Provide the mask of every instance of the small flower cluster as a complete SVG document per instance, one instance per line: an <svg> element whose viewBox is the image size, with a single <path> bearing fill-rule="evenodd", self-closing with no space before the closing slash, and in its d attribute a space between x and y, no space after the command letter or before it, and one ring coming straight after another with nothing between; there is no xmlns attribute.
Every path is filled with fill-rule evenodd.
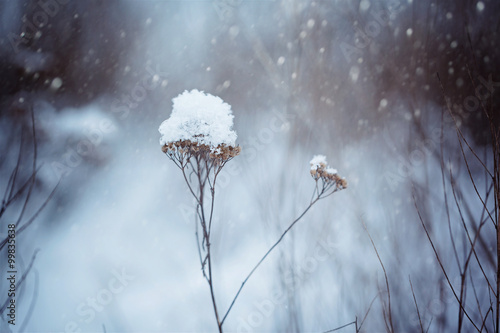
<svg viewBox="0 0 500 333"><path fill-rule="evenodd" d="M222 143L217 146L214 151L209 154L210 159L218 159L222 161L226 161L240 154L241 150L241 146L232 147L234 146L226 146L226 145Z"/></svg>
<svg viewBox="0 0 500 333"><path fill-rule="evenodd" d="M311 161L310 160L311 168L310 173L314 180L316 181L320 179L327 185L335 185L337 189L343 189L347 188L347 182L345 178L341 178L338 174L336 169L327 166L326 157L323 155L315 155Z"/></svg>
<svg viewBox="0 0 500 333"><path fill-rule="evenodd" d="M220 164L238 155L241 151L241 147L226 146L224 143L220 144L216 147L211 147L205 144L200 144L199 142L190 140L179 140L174 142L168 142L162 146L162 151L170 157L174 157L174 153L180 157L189 159L194 156L200 156L202 157Z"/></svg>

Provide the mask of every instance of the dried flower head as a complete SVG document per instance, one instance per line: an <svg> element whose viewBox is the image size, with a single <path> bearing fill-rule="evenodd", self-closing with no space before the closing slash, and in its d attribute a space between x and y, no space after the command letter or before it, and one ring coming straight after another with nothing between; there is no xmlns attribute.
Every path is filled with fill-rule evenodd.
<svg viewBox="0 0 500 333"><path fill-rule="evenodd" d="M317 181L321 179L324 185L329 187L334 186L336 190L339 190L347 188L347 183L346 179L339 176L336 169L329 167L327 163L325 155L315 155L311 161L310 160L311 168L310 173L314 180Z"/></svg>
<svg viewBox="0 0 500 333"><path fill-rule="evenodd" d="M162 147L162 151L172 158L181 159L188 159L195 156L208 160L217 164L221 164L238 155L242 149L235 143L237 136L233 129L233 115L230 106L218 97L195 90L186 91L173 99L173 108L171 116L160 125L159 130L161 136L160 143Z"/></svg>

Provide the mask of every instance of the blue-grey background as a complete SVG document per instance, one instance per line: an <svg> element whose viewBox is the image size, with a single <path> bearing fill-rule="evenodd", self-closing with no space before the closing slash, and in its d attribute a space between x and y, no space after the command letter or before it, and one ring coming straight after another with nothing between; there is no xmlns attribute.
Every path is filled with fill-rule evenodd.
<svg viewBox="0 0 500 333"><path fill-rule="evenodd" d="M58 183L55 194L31 226L17 237L18 254L26 267L35 249L41 249L18 297L17 326L2 325L3 330L35 332L189 332L216 331L209 290L201 274L194 235L194 204L179 170L160 151L158 127L171 113L171 99L186 90L197 89L216 95L231 105L242 154L226 165L217 190L213 236L214 283L220 311L225 312L246 274L308 203L314 187L308 163L314 154L323 154L349 183L349 188L317 203L248 282L224 325L227 332L323 332L366 317L362 329L367 332L385 332L383 309L387 309L387 291L382 269L362 223L366 224L386 269L390 286L392 316L398 333L418 331L419 323L409 281L411 277L422 320L432 332L456 330L458 310L416 214L412 190L455 284L460 278L450 246L452 238L460 249L466 246L456 206L451 207L452 227L448 228L441 175L441 155L447 170L452 170L462 203L470 208L468 224L480 223L482 205L475 194L461 156L454 123L458 124L470 143L490 167L488 126L480 109L468 105L481 82L494 82L480 91L493 106L498 106L500 72L498 66L500 4L496 1L326 0L223 0L189 1L147 0L40 0L1 0L0 5L0 175L0 188L3 192L21 149L23 178L30 176L33 158L31 109L35 120L37 151L37 180L26 211L34 214ZM0 219L3 237L21 209L20 201ZM484 194L485 178L481 166L467 150L472 170ZM480 251L486 253L495 240L492 229L485 232ZM487 288L478 278L475 285L480 299L489 304ZM451 199L450 173L445 171L445 191ZM7 287L2 275L0 300L5 301ZM447 97L455 118L444 108Z"/></svg>

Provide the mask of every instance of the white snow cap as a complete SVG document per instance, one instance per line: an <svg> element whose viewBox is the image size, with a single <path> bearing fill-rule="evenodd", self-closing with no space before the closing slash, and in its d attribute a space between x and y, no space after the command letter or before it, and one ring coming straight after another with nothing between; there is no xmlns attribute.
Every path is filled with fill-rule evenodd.
<svg viewBox="0 0 500 333"><path fill-rule="evenodd" d="M181 140L189 140L204 144L214 148L221 144L228 146L236 146L237 133L232 129L234 117L232 113L231 106L218 97L210 94L206 94L202 91L192 90L189 93L187 90L173 99L173 109L170 118L162 122L159 129L161 135L160 142L162 146L170 142L175 142Z"/></svg>
<svg viewBox="0 0 500 333"><path fill-rule="evenodd" d="M321 167L320 163L321 164L327 165L326 156L322 155L316 155L312 157L314 158L310 161L311 166L311 170L315 170Z"/></svg>
<svg viewBox="0 0 500 333"><path fill-rule="evenodd" d="M336 174L338 173L336 169L329 167L331 168L327 168L326 171L328 174Z"/></svg>
<svg viewBox="0 0 500 333"><path fill-rule="evenodd" d="M322 155L316 155L312 157L314 158L310 161L311 166L311 170L315 170L322 169L328 174L332 174L333 175L338 173L336 169L329 167L327 167L328 163L327 164L326 156Z"/></svg>

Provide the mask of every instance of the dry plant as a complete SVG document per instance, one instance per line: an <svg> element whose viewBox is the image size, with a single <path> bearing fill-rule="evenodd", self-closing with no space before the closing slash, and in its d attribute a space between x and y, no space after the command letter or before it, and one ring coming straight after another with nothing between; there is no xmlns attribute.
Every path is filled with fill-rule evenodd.
<svg viewBox="0 0 500 333"><path fill-rule="evenodd" d="M472 187L464 191L457 181L456 175L451 167L446 167L443 144L441 141L441 181L443 189L443 200L450 240L448 244L437 241L431 230L432 222L425 219L416 199L415 187L413 191L414 203L422 226L457 308L457 331L499 332L500 314L500 232L498 221L500 202L500 134L498 126L498 112L494 110L492 100L480 99L480 109L488 124L491 137L491 143L480 153L479 148L470 143L460 126L458 116L454 113L438 75L439 80L446 103L446 111L453 121L459 145L461 158ZM466 199L468 193L474 193L481 208L478 212L473 202ZM452 252L453 260L446 260L442 253L446 251ZM470 69L467 70L475 91L477 91ZM458 272L458 285L454 284L452 275ZM482 170L478 173L474 168L475 164ZM423 332L423 327L419 313L420 326ZM418 312L418 307L414 293L413 295ZM443 113L441 130L443 136ZM453 233L458 227L459 235ZM462 238L462 243L458 242ZM450 267L452 262L454 267Z"/></svg>
<svg viewBox="0 0 500 333"><path fill-rule="evenodd" d="M38 248L34 251L27 267L24 267L22 259L23 255L18 236L29 228L49 202L57 189L57 184L41 205L28 217L26 216L30 210L30 203L33 198L37 178L37 174L40 168L37 164L37 141L34 115L31 111L31 128L27 134L27 128L22 128L19 150L16 163L8 179L5 189L0 208L0 222L5 228L9 227L9 230L15 230L15 234L8 233L6 237L0 240L0 255L5 258L5 263L12 262L17 271L22 274L16 281L15 287L16 301L17 307L22 293L22 288L33 267L38 252ZM36 297L38 290L38 278L36 273L34 291L27 314L23 319L20 326L20 331L23 331L30 318L36 301ZM0 314L3 318L12 297L8 296L0 302ZM25 139L28 135L32 141L32 161L26 161L24 156L29 155L29 150L26 146ZM23 174L25 170L28 170L28 175ZM8 329L6 326L1 329Z"/></svg>
<svg viewBox="0 0 500 333"><path fill-rule="evenodd" d="M382 309L384 321L386 328L387 332L391 332L391 333L395 332L394 328L392 312L391 307L391 295L389 281L386 269L380 256L377 248L373 239L370 234L366 225L362 219L362 224L364 229L368 236L382 269L384 274L384 278L386 286L387 300L387 305L382 299ZM380 289L379 294L383 293ZM355 331L358 332L358 330Z"/></svg>
<svg viewBox="0 0 500 333"><path fill-rule="evenodd" d="M215 192L217 178L225 164L241 153L241 148L235 144L236 134L231 128L233 116L229 107L220 98L194 90L190 92L186 92L173 99L174 105L171 117L164 122L160 127L162 150L175 164L181 171L191 194L195 198L197 220L195 233L200 263L203 275L209 286L214 313L219 332L223 332L223 325L247 281L262 263L278 245L285 236L310 209L319 200L347 187L346 179L340 177L335 169L328 167L325 155L315 155L311 161L310 174L315 182L315 186L309 204L299 216L294 220L245 277L226 311L222 314L219 310L214 289L214 278L212 272L211 232L214 213ZM207 192L210 197L206 200Z"/></svg>

